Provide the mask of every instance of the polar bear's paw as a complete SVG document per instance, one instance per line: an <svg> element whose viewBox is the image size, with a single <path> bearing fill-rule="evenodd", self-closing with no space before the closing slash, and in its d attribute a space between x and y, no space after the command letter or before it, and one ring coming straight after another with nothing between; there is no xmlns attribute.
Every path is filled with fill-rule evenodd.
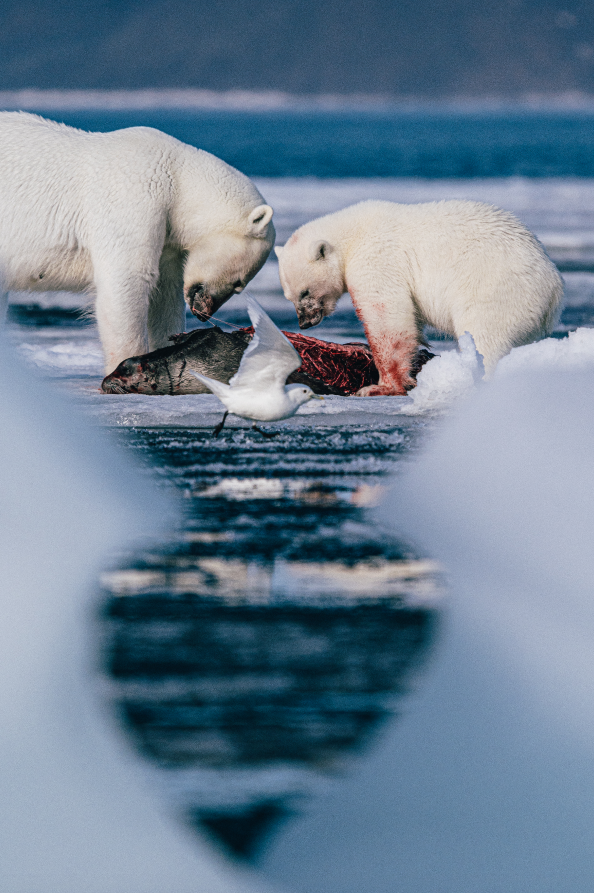
<svg viewBox="0 0 594 893"><path fill-rule="evenodd" d="M396 386L387 386L378 384L374 384L362 388L356 392L356 396L370 397L377 396L405 396L408 391L404 388L399 388Z"/></svg>

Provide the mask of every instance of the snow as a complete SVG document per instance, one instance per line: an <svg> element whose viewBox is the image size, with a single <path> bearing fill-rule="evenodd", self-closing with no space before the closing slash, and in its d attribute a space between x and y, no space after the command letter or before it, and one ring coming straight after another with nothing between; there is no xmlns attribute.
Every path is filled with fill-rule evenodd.
<svg viewBox="0 0 594 893"><path fill-rule="evenodd" d="M477 390L442 423L421 457L400 472L388 492L377 522L415 541L442 564L450 583L449 606L431 667L401 718L364 766L335 793L317 804L302 823L290 827L265 858L266 874L303 893L384 893L456 893L479 890L483 893L573 893L591 886L594 827L592 823L594 733L594 601L592 597L594 521L594 370L568 372L553 366L548 371L512 370Z"/></svg>
<svg viewBox="0 0 594 893"><path fill-rule="evenodd" d="M569 334L566 339L548 338L536 343L514 349L511 353L500 361L495 373L495 378L500 378L516 372L532 370L583 371L594 369L594 329L588 328L580 328Z"/></svg>
<svg viewBox="0 0 594 893"><path fill-rule="evenodd" d="M484 376L484 367L482 355L477 352L473 338L468 332L459 339L458 350L445 352L426 363L420 371L417 378L417 386L409 393L413 404L402 409L408 414L418 414L444 411L471 393Z"/></svg>
<svg viewBox="0 0 594 893"><path fill-rule="evenodd" d="M75 373L83 372L87 374L97 376L101 375L103 366L103 356L98 342L91 345L62 341L49 347L37 344L23 343L19 346L18 351L24 359L39 369L47 372L52 371L71 371Z"/></svg>
<svg viewBox="0 0 594 893"><path fill-rule="evenodd" d="M157 396L135 395L107 395L100 392L102 358L98 342L60 341L54 344L24 342L18 346L19 353L35 367L52 377L80 377L74 393L81 408L105 426L167 426L215 427L225 409L214 395ZM438 347L443 352L425 364L419 373L417 387L406 397L376 397L372 398L328 396L322 401L313 401L301 407L294 418L273 424L283 429L315 425L365 424L395 421L395 417L443 414L475 391L483 376L482 358L475 348L471 335L461 337L457 350ZM567 338L548 338L536 343L514 349L499 362L494 378L498 379L518 370L541 369L586 370L594 367L594 329L583 327L569 333ZM228 427L249 427L249 422L231 416Z"/></svg>
<svg viewBox="0 0 594 893"><path fill-rule="evenodd" d="M3 533L0 545L0 605L0 705L3 721L0 727L0 889L14 893L153 893L201 893L226 893L262 889L225 862L195 836L191 839L155 806L147 782L106 714L98 705L93 687L96 659L93 621L98 568L108 554L130 545L143 534L161 530L173 514L163 495L152 491L97 430L90 430L81 415L18 362L5 342L0 353L0 411L4 422L0 434L0 463Z"/></svg>
<svg viewBox="0 0 594 893"><path fill-rule="evenodd" d="M594 748L594 654L590 645L594 634L594 601L592 597L593 555L589 545L594 537L594 472L591 459L594 449L594 365L587 371L514 369L478 392L448 420L404 483L395 484L386 504L397 498L412 511L405 527L449 568L456 600L474 634L495 642L510 673L520 679L527 699L538 701L559 735L577 735L588 748Z"/></svg>

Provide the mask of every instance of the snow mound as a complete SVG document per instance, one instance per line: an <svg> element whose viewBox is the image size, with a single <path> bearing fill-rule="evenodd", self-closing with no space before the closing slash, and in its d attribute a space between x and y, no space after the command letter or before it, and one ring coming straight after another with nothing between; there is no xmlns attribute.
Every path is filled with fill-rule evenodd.
<svg viewBox="0 0 594 893"><path fill-rule="evenodd" d="M594 368L594 328L578 328L563 339L551 338L513 349L510 354L502 358L496 369L495 378L500 378L510 374L529 371L546 370L554 368L560 371L589 371Z"/></svg>
<svg viewBox="0 0 594 893"><path fill-rule="evenodd" d="M591 766L594 749L594 602L592 598L594 519L593 505L594 479L594 371L565 371L553 360L549 369L523 371L491 381L446 420L425 451L394 480L381 512L382 522L420 544L443 566L451 586L449 608L428 680L382 750L366 764L359 780L333 809L340 812L340 845L324 834L330 808L308 832L304 890L320 891L308 878L322 877L326 893L386 890L385 878L397 878L397 891L480 891L484 893L540 893L548 888L563 893L588 888L594 839L590 810L594 791ZM570 338L557 342L561 363L574 353ZM552 345L542 342L516 352L548 353ZM387 853L385 843L398 828L397 844ZM372 832L361 840L361 814ZM594 335L577 333L574 343ZM339 863L340 877L330 872Z"/></svg>
<svg viewBox="0 0 594 893"><path fill-rule="evenodd" d="M2 493L3 536L0 545L0 707L3 720L0 729L0 889L14 893L123 893L166 893L253 893L258 887L220 858L208 844L180 833L150 796L147 780L108 721L108 713L96 702L91 681L96 669L94 620L98 570L104 561L145 534L164 530L173 513L165 495L154 490L131 463L96 431L89 429L70 401L63 400L13 356L9 344L0 344L0 407L3 423L0 439L0 489Z"/></svg>
<svg viewBox="0 0 594 893"><path fill-rule="evenodd" d="M409 414L419 414L443 412L451 408L462 399L472 394L484 375L483 357L476 350L471 334L467 333L459 339L458 349L445 352L431 360L421 369L417 378L417 387L409 393L413 403L400 410ZM594 370L594 328L581 327L570 333L567 338L547 338L531 344L515 348L499 362L493 378L499 380L512 374L541 371L577 372Z"/></svg>
<svg viewBox="0 0 594 893"><path fill-rule="evenodd" d="M448 351L434 358L424 365L417 377L417 386L410 393L413 403L404 410L407 414L417 414L431 412L442 412L474 391L475 386L484 376L483 356L477 352L472 336L467 332L459 339L457 351Z"/></svg>

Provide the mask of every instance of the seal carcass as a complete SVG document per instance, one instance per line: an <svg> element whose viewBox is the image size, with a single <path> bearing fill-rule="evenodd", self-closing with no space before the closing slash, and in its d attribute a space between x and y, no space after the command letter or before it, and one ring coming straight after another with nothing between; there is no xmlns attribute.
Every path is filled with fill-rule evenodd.
<svg viewBox="0 0 594 893"><path fill-rule="evenodd" d="M133 393L157 395L175 395L207 393L207 389L190 373L194 371L226 383L237 372L243 354L253 335L253 329L249 327L226 333L215 325L214 327L171 336L172 345L125 360L102 382L102 390L107 393ZM351 395L361 388L378 381L378 374L369 348L362 343L337 344L289 332L283 332L301 356L302 366L288 377L288 383L306 384L317 394ZM420 349L417 356L416 371L432 356L426 349Z"/></svg>

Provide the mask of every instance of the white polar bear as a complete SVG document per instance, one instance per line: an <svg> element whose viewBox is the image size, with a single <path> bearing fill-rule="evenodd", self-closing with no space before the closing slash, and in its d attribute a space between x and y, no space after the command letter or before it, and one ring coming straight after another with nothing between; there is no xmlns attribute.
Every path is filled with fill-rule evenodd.
<svg viewBox="0 0 594 893"><path fill-rule="evenodd" d="M425 324L458 338L468 330L484 358L487 375L492 373L499 359L513 348L551 333L563 293L562 279L538 241L512 214L482 203L467 201L444 201L413 205L398 204L385 201L366 201L310 222L295 231L283 248L278 248L280 280L286 297L295 305L301 329L311 327L333 312L340 296L347 290L364 326L379 374L379 383L362 389L359 395L400 395L415 384L409 373Z"/></svg>
<svg viewBox="0 0 594 893"><path fill-rule="evenodd" d="M124 359L165 345L170 334L185 330L184 296L195 315L206 320L230 295L241 290L263 265L274 243L273 213L249 178L209 153L198 150L152 128L138 127L107 133L87 133L30 114L0 112L0 294L5 308L9 290L96 290L96 316L108 374Z"/></svg>

